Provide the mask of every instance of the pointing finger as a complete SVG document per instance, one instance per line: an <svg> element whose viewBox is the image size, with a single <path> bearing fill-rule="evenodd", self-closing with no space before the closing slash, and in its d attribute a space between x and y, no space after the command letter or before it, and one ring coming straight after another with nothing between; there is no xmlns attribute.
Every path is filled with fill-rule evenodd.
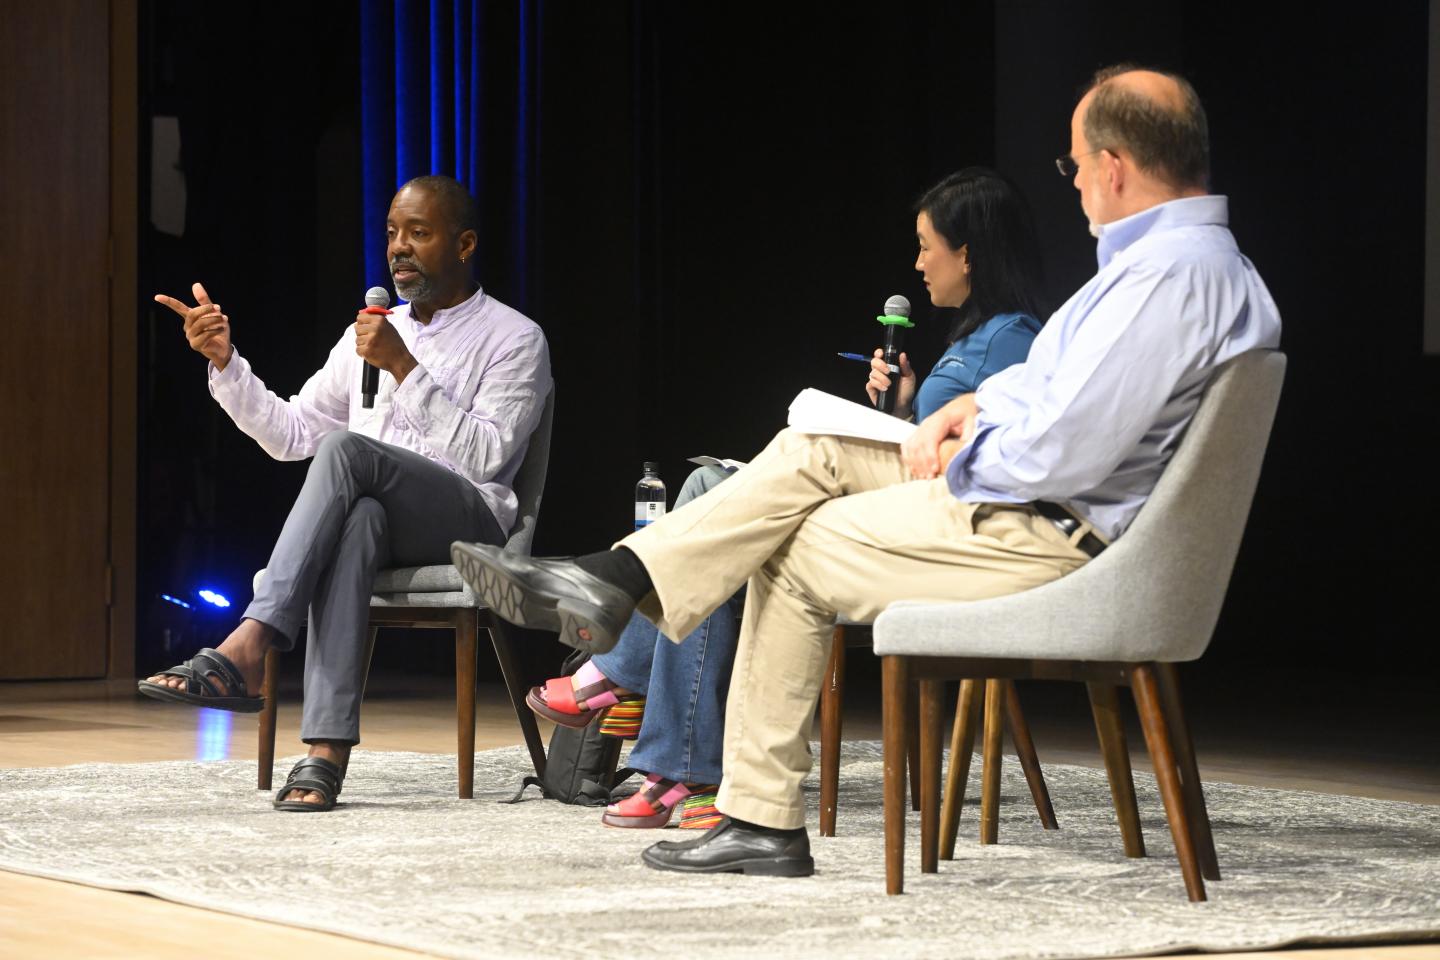
<svg viewBox="0 0 1440 960"><path fill-rule="evenodd" d="M186 316L190 308L184 303L169 296L156 294L154 297L155 302L159 303L168 307L182 317Z"/></svg>

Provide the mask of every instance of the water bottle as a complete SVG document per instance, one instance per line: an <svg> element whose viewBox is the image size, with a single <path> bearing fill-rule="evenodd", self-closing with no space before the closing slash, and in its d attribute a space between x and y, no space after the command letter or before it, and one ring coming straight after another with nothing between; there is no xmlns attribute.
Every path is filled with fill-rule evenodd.
<svg viewBox="0 0 1440 960"><path fill-rule="evenodd" d="M666 514L666 489L664 483L658 476L658 462L646 461L644 465L644 474L636 486L635 501L635 530L641 529Z"/></svg>

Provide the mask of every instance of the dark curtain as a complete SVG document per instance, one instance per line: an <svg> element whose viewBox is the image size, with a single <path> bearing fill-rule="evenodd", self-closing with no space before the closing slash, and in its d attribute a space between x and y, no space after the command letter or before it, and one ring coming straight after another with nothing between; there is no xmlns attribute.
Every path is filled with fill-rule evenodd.
<svg viewBox="0 0 1440 960"><path fill-rule="evenodd" d="M482 217L480 275L503 286L506 300L524 312L532 309L535 285L535 191L539 149L539 67L541 0L520 0L512 4L489 4L476 0L361 0L361 70L363 250L366 284L389 284L382 238L387 207L396 188L411 178L428 174L450 174L471 190L479 202Z"/></svg>

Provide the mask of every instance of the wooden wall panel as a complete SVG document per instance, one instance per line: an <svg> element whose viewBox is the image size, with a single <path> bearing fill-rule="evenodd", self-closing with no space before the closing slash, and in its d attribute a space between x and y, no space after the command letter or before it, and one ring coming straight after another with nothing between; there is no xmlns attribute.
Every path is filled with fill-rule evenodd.
<svg viewBox="0 0 1440 960"><path fill-rule="evenodd" d="M0 62L6 66L6 87L0 94L0 297L0 612L0 678L97 677L105 674L108 637L107 564L109 511L110 321L109 251L110 221L110 20L107 0L53 0L7 5L0 31Z"/></svg>
<svg viewBox="0 0 1440 960"><path fill-rule="evenodd" d="M136 669L137 375L139 314L138 271L138 172L139 110L138 87L138 0L110 0L110 275L110 494L109 554L112 572L107 675L112 678L134 678Z"/></svg>

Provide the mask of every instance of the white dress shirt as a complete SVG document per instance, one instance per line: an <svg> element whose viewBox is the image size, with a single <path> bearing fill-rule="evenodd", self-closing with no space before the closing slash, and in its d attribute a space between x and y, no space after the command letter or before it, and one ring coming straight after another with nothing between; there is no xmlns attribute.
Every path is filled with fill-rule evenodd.
<svg viewBox="0 0 1440 960"><path fill-rule="evenodd" d="M463 303L434 313L428 325L412 319L409 304L402 304L388 318L418 363L399 386L388 372L381 371L373 409L365 409L361 402L361 362L356 353L354 324L347 326L322 367L287 402L268 389L236 349L222 372L210 365L209 387L213 396L240 429L278 461L310 458L326 433L346 429L420 454L474 483L502 530L509 531L516 518L517 499L510 488L552 386L547 342L538 324L480 290Z"/></svg>

